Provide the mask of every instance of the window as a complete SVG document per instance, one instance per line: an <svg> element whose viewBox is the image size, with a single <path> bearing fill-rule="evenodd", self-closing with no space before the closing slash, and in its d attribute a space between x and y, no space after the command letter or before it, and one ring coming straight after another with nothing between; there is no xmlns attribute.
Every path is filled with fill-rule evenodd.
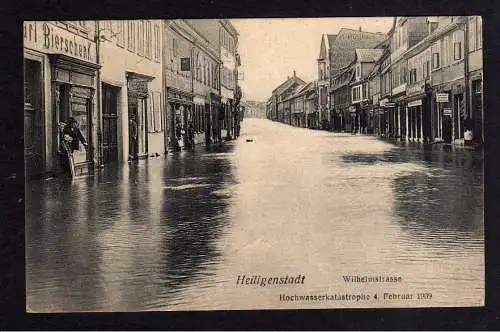
<svg viewBox="0 0 500 332"><path fill-rule="evenodd" d="M196 74L196 78L200 83L202 80L202 76L201 69L202 71L202 66L199 54L198 52L197 57Z"/></svg>
<svg viewBox="0 0 500 332"><path fill-rule="evenodd" d="M454 45L454 60L458 60L462 59L462 49L461 42L455 42Z"/></svg>
<svg viewBox="0 0 500 332"><path fill-rule="evenodd" d="M417 70L418 69L414 68L410 70L409 75L409 83L411 84L416 82L417 80Z"/></svg>
<svg viewBox="0 0 500 332"><path fill-rule="evenodd" d="M357 101L361 100L361 86L357 86L352 89L352 99L353 101Z"/></svg>
<svg viewBox="0 0 500 332"><path fill-rule="evenodd" d="M359 79L361 75L361 65L357 65L356 67L356 71L355 76L356 74L356 79Z"/></svg>
<svg viewBox="0 0 500 332"><path fill-rule="evenodd" d="M117 35L117 45L121 47L124 47L125 41L125 22L123 21L116 21L116 32L115 32Z"/></svg>
<svg viewBox="0 0 500 332"><path fill-rule="evenodd" d="M478 16L477 16L475 21L476 25L476 30L475 28L476 34L475 38L476 40L476 49L482 48L482 42L483 38L482 33L482 17Z"/></svg>
<svg viewBox="0 0 500 332"><path fill-rule="evenodd" d="M153 116L154 130L155 132L159 132L163 131L163 122L161 110L162 109L161 104L162 98L161 92L153 92L152 95L153 96L152 101Z"/></svg>
<svg viewBox="0 0 500 332"><path fill-rule="evenodd" d="M127 33L128 31L127 38L127 49L133 52L135 51L135 22L133 21L128 21L127 24Z"/></svg>
<svg viewBox="0 0 500 332"><path fill-rule="evenodd" d="M440 67L439 58L439 53L433 53L432 62L432 69L436 69Z"/></svg>
<svg viewBox="0 0 500 332"><path fill-rule="evenodd" d="M137 53L140 55L144 55L144 50L145 32L144 34L145 29L145 25L143 20L142 20L138 22L138 35L137 42L138 40L137 49Z"/></svg>
<svg viewBox="0 0 500 332"><path fill-rule="evenodd" d="M177 57L178 55L178 43L177 39L173 38L172 41L172 45L173 57Z"/></svg>
<svg viewBox="0 0 500 332"><path fill-rule="evenodd" d="M362 94L361 99L367 99L368 97L367 85L366 83L362 85Z"/></svg>
<svg viewBox="0 0 500 332"><path fill-rule="evenodd" d="M152 30L151 23L150 21L146 21L146 34L145 45L146 49L145 54L147 58L151 59L152 55Z"/></svg>
<svg viewBox="0 0 500 332"><path fill-rule="evenodd" d="M154 123L154 92L150 90L148 93L148 99L146 113L147 111L147 131L150 132L155 132Z"/></svg>
<svg viewBox="0 0 500 332"><path fill-rule="evenodd" d="M159 26L155 24L153 29L154 31L154 59L159 61L160 60L161 48L161 44L160 31Z"/></svg>
<svg viewBox="0 0 500 332"><path fill-rule="evenodd" d="M430 73L430 68L429 68L430 66L429 61L425 61L423 64L422 70L423 76L424 79L428 77L429 77Z"/></svg>

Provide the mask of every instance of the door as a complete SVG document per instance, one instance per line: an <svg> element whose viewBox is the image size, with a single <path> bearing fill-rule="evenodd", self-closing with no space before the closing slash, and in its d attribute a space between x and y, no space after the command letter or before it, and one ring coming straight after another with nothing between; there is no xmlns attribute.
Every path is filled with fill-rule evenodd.
<svg viewBox="0 0 500 332"><path fill-rule="evenodd" d="M146 119L147 102L147 98L138 98L137 110L138 120L137 124L138 130L138 152L140 156L147 155L147 140L146 125L147 117Z"/></svg>
<svg viewBox="0 0 500 332"><path fill-rule="evenodd" d="M102 89L102 104L103 130L102 134L103 154L103 163L107 164L118 161L117 122L117 101L118 89L107 85L103 84Z"/></svg>
<svg viewBox="0 0 500 332"><path fill-rule="evenodd" d="M459 95L454 95L454 100L453 107L454 113L453 119L454 117L454 126L453 124L454 131L454 135L455 139L460 139L464 137L463 123L464 121L464 114L463 95L461 94Z"/></svg>
<svg viewBox="0 0 500 332"><path fill-rule="evenodd" d="M128 102L129 112L129 157L136 158L138 154L138 122L137 117L138 119L137 110L137 99L133 98L129 98Z"/></svg>
<svg viewBox="0 0 500 332"><path fill-rule="evenodd" d="M24 71L24 147L26 174L27 178L41 175L43 171L43 165L44 155L43 148L44 132L43 127L44 119L42 105L42 91L41 68L41 63L37 61L26 60Z"/></svg>
<svg viewBox="0 0 500 332"><path fill-rule="evenodd" d="M452 141L452 118L450 113L445 112L442 118L442 129L443 141L447 143L451 143Z"/></svg>

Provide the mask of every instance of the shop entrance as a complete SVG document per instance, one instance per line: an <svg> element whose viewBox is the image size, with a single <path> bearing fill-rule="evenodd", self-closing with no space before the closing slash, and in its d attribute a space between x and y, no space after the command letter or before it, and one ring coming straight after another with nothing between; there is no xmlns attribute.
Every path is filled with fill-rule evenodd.
<svg viewBox="0 0 500 332"><path fill-rule="evenodd" d="M103 129L102 133L103 153L103 163L107 164L118 161L117 120L118 116L117 103L118 88L113 87L109 85L103 84L102 87L102 113Z"/></svg>
<svg viewBox="0 0 500 332"><path fill-rule="evenodd" d="M56 83L56 111L58 123L66 123L70 117L75 119L82 134L88 144L89 149L93 146L92 142L91 127L90 123L91 115L91 99L93 92L90 88L75 86L63 83ZM83 147L81 142L79 148L73 152L73 158L75 165L75 175L82 175L91 172L92 163L91 152Z"/></svg>
<svg viewBox="0 0 500 332"><path fill-rule="evenodd" d="M42 93L41 62L30 60L25 60L24 77L24 146L26 174L27 178L38 176L43 173L43 167L44 153L43 149L44 133L44 116L42 102L43 98Z"/></svg>
<svg viewBox="0 0 500 332"><path fill-rule="evenodd" d="M453 126L454 130L454 135L453 135L455 139L459 139L464 138L464 109L465 111L463 100L463 96L464 95L460 94L458 95L454 95L453 109L454 113L453 116L454 122Z"/></svg>
<svg viewBox="0 0 500 332"><path fill-rule="evenodd" d="M130 75L128 78L128 104L129 126L129 155L132 159L143 158L147 157L148 151L148 145L146 128L147 120L148 90L148 84L149 80L147 79Z"/></svg>
<svg viewBox="0 0 500 332"><path fill-rule="evenodd" d="M443 113L442 122L442 137L444 142L447 143L451 143L452 141L452 118L451 113L449 109L444 109Z"/></svg>

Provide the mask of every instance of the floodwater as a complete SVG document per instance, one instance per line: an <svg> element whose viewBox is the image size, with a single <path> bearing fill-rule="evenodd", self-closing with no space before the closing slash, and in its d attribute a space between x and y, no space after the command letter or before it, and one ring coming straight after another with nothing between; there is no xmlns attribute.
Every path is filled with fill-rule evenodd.
<svg viewBox="0 0 500 332"><path fill-rule="evenodd" d="M28 182L26 190L26 309L31 312L256 309L371 307L479 306L484 302L483 166L481 151L444 149L440 146L397 145L372 137L294 128L262 119L244 119L240 139L209 150L202 147L190 152L182 152L129 164L107 167L95 176L71 181L59 179ZM244 277L288 277L303 283L269 285L236 283ZM379 276L401 277L399 282L346 283L344 276ZM300 298L305 295L329 295L315 300ZM360 295L353 300L345 298L345 294Z"/></svg>

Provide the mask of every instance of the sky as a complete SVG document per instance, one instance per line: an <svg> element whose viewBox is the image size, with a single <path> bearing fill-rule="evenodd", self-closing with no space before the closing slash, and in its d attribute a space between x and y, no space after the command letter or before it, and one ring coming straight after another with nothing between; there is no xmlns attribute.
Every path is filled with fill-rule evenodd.
<svg viewBox="0 0 500 332"><path fill-rule="evenodd" d="M273 89L286 80L288 76L292 76L294 69L298 77L308 82L317 78L317 60L319 53L322 34L335 34L342 28L359 29L360 26L363 31L388 33L392 25L394 18L387 17L371 18L322 18L280 19L232 19L231 21L240 34L238 50L240 54L242 64L239 70L243 72L243 78L239 83L242 88L244 99L251 100L264 101L270 96Z"/></svg>

